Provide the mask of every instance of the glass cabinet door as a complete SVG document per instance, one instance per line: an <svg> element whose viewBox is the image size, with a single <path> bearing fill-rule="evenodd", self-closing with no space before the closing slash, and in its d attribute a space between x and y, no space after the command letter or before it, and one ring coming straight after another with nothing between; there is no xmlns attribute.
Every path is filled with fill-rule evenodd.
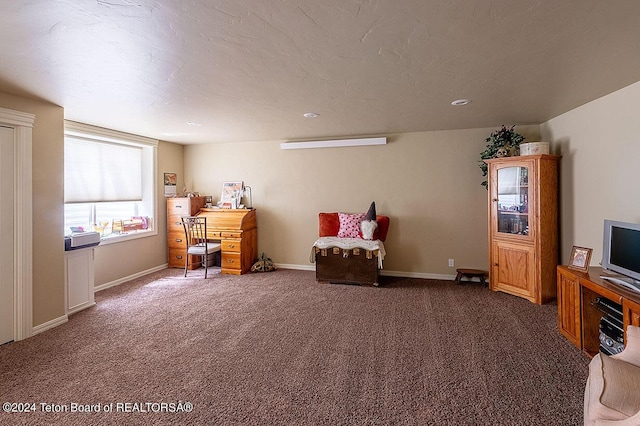
<svg viewBox="0 0 640 426"><path fill-rule="evenodd" d="M511 167L503 167L497 169L497 197L495 200L497 203L497 232L502 233L521 235L528 236L530 231L529 226L529 205L528 168L521 166L513 166Z"/></svg>

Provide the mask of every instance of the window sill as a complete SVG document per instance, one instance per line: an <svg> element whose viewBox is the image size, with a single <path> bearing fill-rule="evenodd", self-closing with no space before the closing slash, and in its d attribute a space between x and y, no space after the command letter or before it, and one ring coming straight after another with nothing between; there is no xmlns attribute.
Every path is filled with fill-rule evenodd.
<svg viewBox="0 0 640 426"><path fill-rule="evenodd" d="M112 234L107 236L101 237L100 241L100 245L107 245L124 242L136 239L149 237L158 235L155 229L153 230L135 232L123 234Z"/></svg>

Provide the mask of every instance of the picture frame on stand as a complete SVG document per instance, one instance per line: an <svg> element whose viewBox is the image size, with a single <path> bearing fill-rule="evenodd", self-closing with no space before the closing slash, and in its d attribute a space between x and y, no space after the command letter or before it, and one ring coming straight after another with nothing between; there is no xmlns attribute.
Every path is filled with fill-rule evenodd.
<svg viewBox="0 0 640 426"><path fill-rule="evenodd" d="M228 181L223 183L220 200L221 208L230 208L235 209L240 205L243 193L244 188L243 181Z"/></svg>
<svg viewBox="0 0 640 426"><path fill-rule="evenodd" d="M588 270L592 253L592 249L578 246L573 246L571 251L569 263L568 267L573 270L587 273Z"/></svg>

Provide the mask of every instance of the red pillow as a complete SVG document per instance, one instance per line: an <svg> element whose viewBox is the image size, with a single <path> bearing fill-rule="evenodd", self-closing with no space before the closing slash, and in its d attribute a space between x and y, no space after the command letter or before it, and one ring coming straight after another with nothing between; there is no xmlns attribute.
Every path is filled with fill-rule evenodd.
<svg viewBox="0 0 640 426"><path fill-rule="evenodd" d="M384 242L386 238L389 226L389 217L385 216L377 215L376 220L378 224L378 228L374 232L374 239L378 239Z"/></svg>
<svg viewBox="0 0 640 426"><path fill-rule="evenodd" d="M340 226L339 221L339 217L337 212L333 213L319 213L319 237L324 237L337 236Z"/></svg>

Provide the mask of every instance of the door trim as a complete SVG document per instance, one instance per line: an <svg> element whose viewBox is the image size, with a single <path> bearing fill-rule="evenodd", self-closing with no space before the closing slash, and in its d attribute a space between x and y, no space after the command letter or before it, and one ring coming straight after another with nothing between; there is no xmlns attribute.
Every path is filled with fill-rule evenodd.
<svg viewBox="0 0 640 426"><path fill-rule="evenodd" d="M14 292L14 341L22 340L31 336L33 332L32 319L33 309L32 304L33 268L32 195L32 131L36 115L3 108L0 108L0 124L14 129L14 160L15 180L14 203L14 249L15 257Z"/></svg>

